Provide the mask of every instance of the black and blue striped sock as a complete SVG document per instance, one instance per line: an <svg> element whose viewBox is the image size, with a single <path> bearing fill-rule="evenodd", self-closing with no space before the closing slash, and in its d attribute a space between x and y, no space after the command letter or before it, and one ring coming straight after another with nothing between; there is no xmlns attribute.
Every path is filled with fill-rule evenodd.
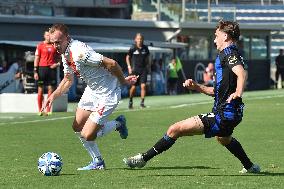
<svg viewBox="0 0 284 189"><path fill-rule="evenodd" d="M244 168L248 169L252 167L253 164L247 156L247 155L244 150L240 143L234 138L233 138L229 144L225 146L232 154L240 160L244 167Z"/></svg>
<svg viewBox="0 0 284 189"><path fill-rule="evenodd" d="M154 146L145 153L143 154L143 158L146 162L153 158L155 156L167 150L175 143L176 139L174 139L168 136L169 135L164 135L164 137L159 140Z"/></svg>

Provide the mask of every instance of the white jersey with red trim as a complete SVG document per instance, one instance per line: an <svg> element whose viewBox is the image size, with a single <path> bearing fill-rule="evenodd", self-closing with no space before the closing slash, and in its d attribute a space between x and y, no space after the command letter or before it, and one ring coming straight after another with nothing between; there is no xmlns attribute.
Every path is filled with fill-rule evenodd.
<svg viewBox="0 0 284 189"><path fill-rule="evenodd" d="M80 41L71 39L71 40L64 54L61 55L64 68L64 74L70 73L74 73L78 77L82 79L97 95L103 95L105 96L110 94L114 91L119 87L119 83L118 79L114 76L107 70L101 65L103 60L103 55L95 52L91 47Z"/></svg>

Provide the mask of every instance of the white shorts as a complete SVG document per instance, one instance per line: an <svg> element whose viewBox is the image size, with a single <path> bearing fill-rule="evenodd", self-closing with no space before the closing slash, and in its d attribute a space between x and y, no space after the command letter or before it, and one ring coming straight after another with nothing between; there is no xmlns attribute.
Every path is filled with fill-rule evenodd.
<svg viewBox="0 0 284 189"><path fill-rule="evenodd" d="M106 123L109 116L114 111L118 104L120 99L121 99L121 91L119 87L109 95L107 96L98 96L91 88L87 86L77 106L81 109L87 110L92 112L89 118L94 122L100 125L104 125Z"/></svg>

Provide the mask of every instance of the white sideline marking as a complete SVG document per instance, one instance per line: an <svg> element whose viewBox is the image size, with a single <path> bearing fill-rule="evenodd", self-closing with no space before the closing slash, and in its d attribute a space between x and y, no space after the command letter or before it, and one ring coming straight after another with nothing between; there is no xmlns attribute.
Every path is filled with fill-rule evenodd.
<svg viewBox="0 0 284 189"><path fill-rule="evenodd" d="M168 107L170 108L174 108L172 109L179 108L189 106L200 105L209 104L213 104L213 101L204 101L206 102L200 102L192 103L182 104Z"/></svg>
<svg viewBox="0 0 284 189"><path fill-rule="evenodd" d="M22 121L12 122L4 123L0 123L0 125L4 125L7 124L11 125L16 124L27 123L31 123L44 122L48 121L61 120L65 119L74 118L74 116L68 116L64 117L50 118L38 120Z"/></svg>
<svg viewBox="0 0 284 189"><path fill-rule="evenodd" d="M244 98L247 99L251 100L258 99L266 99L275 98L284 97L284 94L280 94L278 95L270 95L266 96L254 97L249 98L251 97Z"/></svg>
<svg viewBox="0 0 284 189"><path fill-rule="evenodd" d="M22 121L12 122L0 123L0 125L4 125L7 124L11 125L25 123L33 123L51 121L58 120L62 120L72 118L74 118L75 114L74 116L70 116L53 118L42 119L38 120ZM168 106L169 109L170 108L179 108L189 106L199 105L208 104L213 104L213 100L211 101L195 102L191 103L176 105L172 106ZM246 97L245 99L249 100L260 99L266 99L275 98L284 97L284 93L282 96L282 94L280 95L272 95L256 97ZM128 110L118 110L114 112L129 112L140 111L143 109L138 109L130 110L126 109ZM168 108L166 107L159 107L155 108L152 109L163 109ZM8 116L5 118L10 118L8 119L15 118L12 116ZM145 110L144 108L143 110ZM1 115L0 117L1 119Z"/></svg>
<svg viewBox="0 0 284 189"><path fill-rule="evenodd" d="M17 117L13 116L0 116L0 119L16 119L14 118L22 119L25 117L21 116Z"/></svg>

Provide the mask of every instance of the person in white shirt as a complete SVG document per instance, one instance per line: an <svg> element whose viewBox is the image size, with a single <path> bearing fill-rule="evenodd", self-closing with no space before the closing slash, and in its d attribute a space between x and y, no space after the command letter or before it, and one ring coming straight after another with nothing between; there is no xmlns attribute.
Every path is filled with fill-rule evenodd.
<svg viewBox="0 0 284 189"><path fill-rule="evenodd" d="M61 55L64 68L64 78L56 89L45 102L41 111L50 106L55 99L68 91L73 82L73 76L74 74L82 79L87 85L87 86L79 102L75 117L73 124L73 129L92 158L92 162L88 165L77 170L92 170L103 169L105 168L105 164L95 140L97 138L105 135L115 129L119 132L122 139L126 139L128 135L128 131L126 125L126 121L125 116L121 115L111 122L107 120L109 116L115 109L121 97L120 85L126 84L131 85L137 81L137 76L129 76L124 78L122 70L116 61L97 53L90 47L84 43L70 38L67 26L63 24L54 24L50 29L50 34L51 42Z"/></svg>

